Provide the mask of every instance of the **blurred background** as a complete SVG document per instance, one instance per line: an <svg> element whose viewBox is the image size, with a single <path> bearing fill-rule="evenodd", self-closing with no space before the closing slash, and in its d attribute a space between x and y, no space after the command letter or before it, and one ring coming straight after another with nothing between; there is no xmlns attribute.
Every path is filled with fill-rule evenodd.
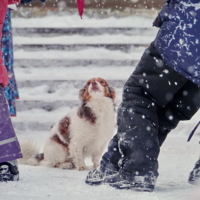
<svg viewBox="0 0 200 200"><path fill-rule="evenodd" d="M165 0L85 0L85 6L83 20L79 17L76 0L47 0L44 4L39 0L35 0L31 3L17 5L17 10L11 10L11 15L14 55L13 64L19 96L16 100L11 102L10 104L16 112L17 117L12 118L15 130L22 136L31 131L48 132L57 120L58 120L72 108L80 104L78 96L79 91L90 78L97 77L101 77L107 80L115 89L117 94L117 98L116 102L118 107L121 101L123 86L133 71L144 51L153 40L157 33L158 29L152 26L153 22L164 3Z"/></svg>
<svg viewBox="0 0 200 200"><path fill-rule="evenodd" d="M141 9L143 14L146 12L149 13L154 13L161 8L164 2L164 0L144 0L146 1L140 0L85 0L85 13L89 15L97 15L100 17L106 17L111 15L122 16L138 13L139 9L141 15ZM36 16L41 15L45 15L54 12L58 12L65 11L74 13L77 8L76 0L49 0L45 3L43 3L39 0L35 0L35 1L29 4L24 5L20 4L19 7L18 12L13 14L28 17Z"/></svg>
<svg viewBox="0 0 200 200"><path fill-rule="evenodd" d="M162 5L164 1L160 0L144 0L146 1L138 0L85 0L85 7L88 8L116 8L123 9L127 7L134 8L160 8ZM76 7L76 1L74 0L49 0L44 4L48 7L54 8L58 7L60 3L62 3L66 5L67 7L72 8ZM32 4L34 6L41 6L41 2L39 0L35 0Z"/></svg>

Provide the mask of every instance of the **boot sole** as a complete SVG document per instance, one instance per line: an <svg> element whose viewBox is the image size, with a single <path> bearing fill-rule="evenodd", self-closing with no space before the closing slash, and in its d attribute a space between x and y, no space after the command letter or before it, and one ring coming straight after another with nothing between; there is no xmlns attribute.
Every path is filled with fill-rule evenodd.
<svg viewBox="0 0 200 200"><path fill-rule="evenodd" d="M109 184L110 186L115 188L118 189L122 189L120 190L124 189L128 189L129 191L129 189L134 191L145 192L153 192L154 188L153 187L151 188L147 188L134 186L126 185L111 184Z"/></svg>
<svg viewBox="0 0 200 200"><path fill-rule="evenodd" d="M87 181L86 179L85 183L91 185L97 186L102 184L103 182L103 180L97 181Z"/></svg>

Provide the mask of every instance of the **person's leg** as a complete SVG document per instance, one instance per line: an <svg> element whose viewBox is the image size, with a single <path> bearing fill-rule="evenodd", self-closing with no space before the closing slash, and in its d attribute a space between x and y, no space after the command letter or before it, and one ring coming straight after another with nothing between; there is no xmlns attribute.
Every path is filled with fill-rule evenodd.
<svg viewBox="0 0 200 200"><path fill-rule="evenodd" d="M123 100L118 110L118 116L117 120L118 130L116 135L114 138L114 143L102 157L101 165L105 170L107 166L120 170L120 174L126 174L128 176L133 178L136 174L144 177L148 172L153 172L154 176L158 176L157 168L158 168L157 158L159 153L159 143L158 139L159 127L159 122L157 110L162 107L164 107L171 101L173 97L185 84L187 80L165 64L152 44L144 53L138 65L124 87ZM87 183L92 184L91 179L92 177L90 173L86 180Z"/></svg>
<svg viewBox="0 0 200 200"><path fill-rule="evenodd" d="M0 163L3 162L9 161L23 157L22 156L21 151L18 140L14 131L10 116L8 109L8 105L5 99L3 88L0 86L0 129Z"/></svg>
<svg viewBox="0 0 200 200"><path fill-rule="evenodd" d="M125 171L134 174L138 174L144 175L149 171L153 171L156 177L158 175L157 170L158 166L157 159L159 152L159 144L158 137L160 125L159 123L158 112L160 108L164 108L173 98L178 91L189 81L180 75L164 63L161 57L152 44L145 52L134 72L125 85L124 89L123 100L118 112L118 130L117 134L119 143L119 146L122 156L120 160L121 165L120 167Z"/></svg>
<svg viewBox="0 0 200 200"><path fill-rule="evenodd" d="M3 89L0 85L0 134L0 182L3 181L14 181L19 179L19 175L17 163L17 159L22 157L20 146L11 122L10 115L8 109L8 105L6 102ZM4 169L7 168L7 171Z"/></svg>
<svg viewBox="0 0 200 200"><path fill-rule="evenodd" d="M22 157L22 156L19 144L11 122L10 115L8 109L8 105L5 99L3 88L7 85L7 79L8 79L6 70L3 64L2 55L2 51L0 47L0 120L0 173L0 182L5 181L11 181L18 180L19 176L17 164L17 160L15 160ZM2 29L7 9L8 1L9 0L1 0L0 3L0 43L1 45L2 33Z"/></svg>
<svg viewBox="0 0 200 200"><path fill-rule="evenodd" d="M175 95L171 101L163 108L158 109L159 127L158 139L159 141L160 146L162 145L168 134L168 133L178 125L179 121L188 120L190 120L192 117L198 110L200 106L200 87L189 80Z"/></svg>
<svg viewBox="0 0 200 200"><path fill-rule="evenodd" d="M126 84L124 89L123 102L120 108L118 119L118 135L119 147L122 157L119 161L120 170L119 173L105 179L103 181L117 188L138 188L145 190L152 190L155 184L156 177L158 176L158 164L157 160L159 152L159 146L161 146L168 133L178 125L179 121L184 120L188 120L195 114L199 107L199 87L190 81L183 77L163 63L161 58L154 47L152 45L145 53L138 66ZM153 64L153 59L156 62Z"/></svg>

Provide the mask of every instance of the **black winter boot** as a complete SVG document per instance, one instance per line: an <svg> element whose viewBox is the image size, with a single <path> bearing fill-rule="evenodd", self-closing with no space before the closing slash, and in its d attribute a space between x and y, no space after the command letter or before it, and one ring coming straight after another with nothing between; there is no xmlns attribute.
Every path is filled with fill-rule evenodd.
<svg viewBox="0 0 200 200"><path fill-rule="evenodd" d="M103 170L100 168L96 169L95 169L89 172L86 178L85 183L89 184L90 185L98 185L102 184L105 178L111 176L116 173L118 172L114 171L108 170Z"/></svg>
<svg viewBox="0 0 200 200"><path fill-rule="evenodd" d="M198 160L195 164L195 166L193 170L191 172L189 176L188 182L191 184L196 185L200 184L200 160Z"/></svg>
<svg viewBox="0 0 200 200"><path fill-rule="evenodd" d="M12 160L14 161L11 161L0 163L0 182L14 181L18 181L19 180L19 176L18 167L17 160Z"/></svg>
<svg viewBox="0 0 200 200"><path fill-rule="evenodd" d="M150 172L144 175L145 176L137 175L133 176L133 175L126 173L122 173L118 172L120 173L115 174L104 179L104 184L108 184L113 187L117 189L129 189L137 191L145 191L152 192L154 189L156 182L157 177L155 176L153 172Z"/></svg>

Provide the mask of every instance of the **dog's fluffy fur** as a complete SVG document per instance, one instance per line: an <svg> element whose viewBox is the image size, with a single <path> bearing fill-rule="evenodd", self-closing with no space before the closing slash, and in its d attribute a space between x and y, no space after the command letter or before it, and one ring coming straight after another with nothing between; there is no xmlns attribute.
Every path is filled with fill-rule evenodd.
<svg viewBox="0 0 200 200"><path fill-rule="evenodd" d="M26 141L21 144L22 151L24 158L20 159L18 163L33 165L42 165L52 167L64 168L68 169L75 168L79 170L85 170L86 166L84 161L86 157L91 157L94 167L98 167L100 159L106 147L114 132L115 116L115 91L103 78L93 78L87 82L87 84L80 90L79 95L81 102L81 106L73 109L57 123L54 126L51 131L50 135L45 144L42 154L39 154L35 144L31 141Z"/></svg>

